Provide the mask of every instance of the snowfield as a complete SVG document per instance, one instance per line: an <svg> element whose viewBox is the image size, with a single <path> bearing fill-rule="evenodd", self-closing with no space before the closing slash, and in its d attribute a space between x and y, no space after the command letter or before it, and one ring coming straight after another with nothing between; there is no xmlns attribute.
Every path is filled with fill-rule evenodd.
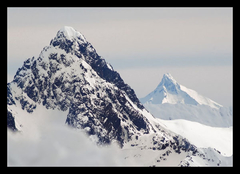
<svg viewBox="0 0 240 174"><path fill-rule="evenodd" d="M220 151L222 155L227 156L232 156L233 154L233 127L225 128L207 126L199 123L181 119L177 120L166 120L158 119L161 124L162 122L162 126L165 126L165 128L170 130L186 138L192 143L198 147L201 148L207 148L209 147L214 148L219 151Z"/></svg>
<svg viewBox="0 0 240 174"><path fill-rule="evenodd" d="M159 118L165 120L169 120L182 119L197 122L206 125L214 127L231 127L233 122L233 118L232 116L231 109L230 108L222 107L218 109L215 109L205 105L198 105L180 104L182 103L174 104L165 103L163 104L154 104L147 102L148 103L144 103L145 108L152 114L157 118Z"/></svg>

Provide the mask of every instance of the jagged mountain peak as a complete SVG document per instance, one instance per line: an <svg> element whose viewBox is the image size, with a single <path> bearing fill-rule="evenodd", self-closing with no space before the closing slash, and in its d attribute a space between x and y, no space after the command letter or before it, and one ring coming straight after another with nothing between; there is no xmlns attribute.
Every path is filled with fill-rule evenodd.
<svg viewBox="0 0 240 174"><path fill-rule="evenodd" d="M51 46L58 48L59 48L66 51L66 53L71 53L79 57L80 58L83 53L83 55L92 54L96 54L96 50L93 47L80 32L71 27L67 26L64 26L58 31L55 37L51 40L50 45Z"/></svg>
<svg viewBox="0 0 240 174"><path fill-rule="evenodd" d="M170 73L165 73L163 76L162 80L161 81L157 87L154 91L155 93L163 91L167 92L168 91L172 93L177 93L178 89L179 91L180 86Z"/></svg>
<svg viewBox="0 0 240 174"><path fill-rule="evenodd" d="M113 140L117 140L121 145L135 133L139 134L152 132L156 129L150 124L148 120L142 112L146 113L151 117L145 110L143 106L139 101L133 89L123 81L119 74L100 56L96 52L92 45L78 32L71 27L65 26L57 32L56 37L51 41L50 46L44 47L39 56L27 59L24 63L22 67L18 69L13 81L7 85L8 91L8 126L14 130L22 130L24 126L19 115L13 110L17 106L29 113L34 113L36 109L39 105L46 107L46 109L57 109L63 111L68 111L66 118L66 124L76 128L85 129L89 135L96 135L99 139L99 143L109 143Z"/></svg>
<svg viewBox="0 0 240 174"><path fill-rule="evenodd" d="M162 80L169 80L174 82L175 84L176 82L176 81L170 73L165 73L163 76Z"/></svg>
<svg viewBox="0 0 240 174"><path fill-rule="evenodd" d="M55 37L59 37L63 36L69 40L78 39L83 40L81 41L86 42L86 40L84 36L78 31L77 31L73 28L69 26L65 26L63 27L57 32L57 36Z"/></svg>
<svg viewBox="0 0 240 174"><path fill-rule="evenodd" d="M180 103L184 104L197 105L207 105L213 108L219 109L218 108L222 107L221 105L215 102L210 99L199 94L197 92L182 85L177 82L170 73L166 73L165 75L164 73L162 80L154 91L150 93L145 97L141 99L140 99L143 104L149 102L147 103L157 104L161 104L165 103L174 104Z"/></svg>
<svg viewBox="0 0 240 174"><path fill-rule="evenodd" d="M160 84L166 85L170 83L172 83L174 85L178 85L177 81L176 81L170 73L165 73L163 76L161 81Z"/></svg>

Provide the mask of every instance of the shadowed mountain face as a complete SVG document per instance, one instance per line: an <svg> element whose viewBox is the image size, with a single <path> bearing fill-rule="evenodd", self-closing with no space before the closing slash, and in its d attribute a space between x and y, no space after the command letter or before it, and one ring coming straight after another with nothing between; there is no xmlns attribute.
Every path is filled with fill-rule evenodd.
<svg viewBox="0 0 240 174"><path fill-rule="evenodd" d="M141 110L145 109L139 101L135 94L133 89L125 83L117 72L113 70L112 66L99 56L91 44L87 42L83 35L70 27L64 27L58 31L55 38L51 40L50 45L43 49L38 58L33 57L28 59L24 62L22 67L18 69L13 81L7 85L8 95L7 100L9 106L19 104L23 110L33 114L35 108L40 104L44 106L48 109L58 109L64 111L69 110L66 120L66 123L76 128L85 129L91 135L97 135L100 143L109 143L112 139L116 139L122 144L124 140L129 138L136 133L149 133L152 126L148 121L137 109ZM8 110L8 127L14 130L20 129L19 125L16 125L10 107Z"/></svg>

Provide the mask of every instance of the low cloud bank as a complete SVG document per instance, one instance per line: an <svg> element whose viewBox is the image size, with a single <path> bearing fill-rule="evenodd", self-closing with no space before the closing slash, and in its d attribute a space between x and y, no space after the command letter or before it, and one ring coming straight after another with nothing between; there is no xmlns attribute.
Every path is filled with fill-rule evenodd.
<svg viewBox="0 0 240 174"><path fill-rule="evenodd" d="M94 144L84 133L79 131L73 130L65 126L66 127L59 128L55 127L47 131L49 132L43 132L38 140L30 138L21 133L14 133L8 130L8 166L98 166L125 165L123 156L120 155L120 149L115 145L111 145L107 147L100 147Z"/></svg>
<svg viewBox="0 0 240 174"><path fill-rule="evenodd" d="M123 155L121 154L121 150L116 144L112 144L108 146L100 147L95 144L91 139L94 139L94 137L89 137L81 130L72 129L63 123L60 123L57 118L62 117L55 113L51 113L51 115L41 114L34 114L35 122L32 122L31 127L35 129L19 132L14 133L9 130L7 131L8 135L7 141L7 162L8 166L106 166L127 165ZM28 118L33 117L33 115L28 115ZM37 121L41 118L41 123ZM25 127L28 125L23 125L23 129Z"/></svg>

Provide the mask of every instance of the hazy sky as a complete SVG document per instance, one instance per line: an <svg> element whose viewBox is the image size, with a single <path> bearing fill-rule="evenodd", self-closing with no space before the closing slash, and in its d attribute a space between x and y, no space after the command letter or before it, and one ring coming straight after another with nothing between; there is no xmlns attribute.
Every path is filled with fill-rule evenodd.
<svg viewBox="0 0 240 174"><path fill-rule="evenodd" d="M164 73L169 72L179 83L204 95L225 106L232 106L232 55L233 33L232 8L8 8L8 81L11 81L18 68L21 67L24 60L30 57L39 55L44 46L49 45L50 41L56 34L59 29L66 25L71 26L82 33L97 51L99 55L106 59L121 76L135 91L138 97L143 97L155 89L160 82Z"/></svg>

